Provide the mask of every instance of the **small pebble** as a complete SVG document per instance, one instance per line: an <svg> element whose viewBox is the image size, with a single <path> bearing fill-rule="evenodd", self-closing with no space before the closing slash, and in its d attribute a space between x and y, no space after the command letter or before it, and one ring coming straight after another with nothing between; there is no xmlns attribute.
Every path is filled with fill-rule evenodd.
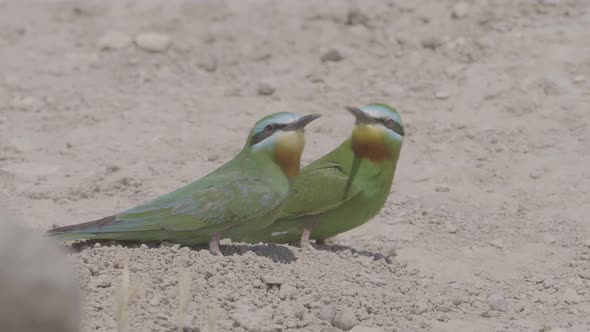
<svg viewBox="0 0 590 332"><path fill-rule="evenodd" d="M111 283L110 281L102 280L103 281L99 281L96 285L97 288L106 288L111 287Z"/></svg>
<svg viewBox="0 0 590 332"><path fill-rule="evenodd" d="M120 32L111 31L103 35L98 39L96 43L97 47L101 50L116 50L124 48L131 44L131 38L130 36Z"/></svg>
<svg viewBox="0 0 590 332"><path fill-rule="evenodd" d="M499 294L492 294L487 298L487 302L491 309L496 311L500 311L502 312L507 310L507 302L503 296Z"/></svg>
<svg viewBox="0 0 590 332"><path fill-rule="evenodd" d="M547 78L543 80L542 85L543 90L545 94L551 96L555 96L560 95L564 93L564 89L555 81L548 78Z"/></svg>
<svg viewBox="0 0 590 332"><path fill-rule="evenodd" d="M542 177L545 172L541 169L536 169L538 170L533 170L529 175L530 178L534 179L538 179Z"/></svg>
<svg viewBox="0 0 590 332"><path fill-rule="evenodd" d="M162 52L167 50L170 46L172 41L170 36L166 34L160 33L150 32L148 33L141 33L135 37L135 42L139 48L151 52Z"/></svg>
<svg viewBox="0 0 590 332"><path fill-rule="evenodd" d="M545 278L547 279L543 280L543 287L546 289L548 289L554 286L555 284L555 280L552 278Z"/></svg>
<svg viewBox="0 0 590 332"><path fill-rule="evenodd" d="M285 284L281 286L281 287L278 295L281 300L289 299L293 299L295 296L297 292L297 289L291 285Z"/></svg>
<svg viewBox="0 0 590 332"><path fill-rule="evenodd" d="M257 89L257 93L260 95L268 96L271 95L275 92L275 88L273 86L266 82L262 82L258 85Z"/></svg>
<svg viewBox="0 0 590 332"><path fill-rule="evenodd" d="M337 307L334 305L326 305L320 310L319 315L319 319L324 321L328 321L332 325L337 312Z"/></svg>
<svg viewBox="0 0 590 332"><path fill-rule="evenodd" d="M347 17L345 23L347 25L361 25L368 26L369 20L368 16L364 14L364 13L357 9L353 9L348 12Z"/></svg>
<svg viewBox="0 0 590 332"><path fill-rule="evenodd" d="M337 62L342 60L343 58L342 54L337 50L335 49L331 49L321 56L320 60L322 61L320 62Z"/></svg>
<svg viewBox="0 0 590 332"><path fill-rule="evenodd" d="M427 37L421 40L421 44L423 48L432 49L430 50L435 50L441 46L442 46L443 42L440 38L435 36L430 36L432 37Z"/></svg>
<svg viewBox="0 0 590 332"><path fill-rule="evenodd" d="M420 301L416 303L413 308L413 313L417 315L419 315L425 313L428 309L428 303L425 301Z"/></svg>
<svg viewBox="0 0 590 332"><path fill-rule="evenodd" d="M549 244L554 244L556 242L556 238L551 234L546 234L543 236L544 242L545 242Z"/></svg>
<svg viewBox="0 0 590 332"><path fill-rule="evenodd" d="M161 247L173 248L176 244L166 241L162 241L160 244Z"/></svg>
<svg viewBox="0 0 590 332"><path fill-rule="evenodd" d="M336 327L341 329L345 331L349 331L360 323L357 318L355 313L349 308L345 308L336 314L333 325Z"/></svg>
<svg viewBox="0 0 590 332"><path fill-rule="evenodd" d="M93 265L88 268L88 269L92 277L93 276L97 276L99 274L99 270L97 266L95 265Z"/></svg>
<svg viewBox="0 0 590 332"><path fill-rule="evenodd" d="M474 41L476 46L479 48L484 50L493 48L495 45L495 40L491 38L488 36L483 36L479 38L478 38Z"/></svg>
<svg viewBox="0 0 590 332"><path fill-rule="evenodd" d="M463 2L458 2L453 6L451 14L451 17L455 19L460 19L464 18L467 14L469 9L469 5L467 3Z"/></svg>
<svg viewBox="0 0 590 332"><path fill-rule="evenodd" d="M155 294L150 301L149 304L154 307L159 305L161 301L161 295L157 294Z"/></svg>
<svg viewBox="0 0 590 332"><path fill-rule="evenodd" d="M449 98L450 96L450 94L446 91L437 91L435 94L435 96L437 99L444 100Z"/></svg>
<svg viewBox="0 0 590 332"><path fill-rule="evenodd" d="M445 186L437 186L435 189L436 192L450 192L450 188Z"/></svg>
<svg viewBox="0 0 590 332"><path fill-rule="evenodd" d="M9 106L19 110L28 111L37 111L41 109L43 105L42 105L41 101L38 100L32 97L26 96L22 97L16 97L10 101Z"/></svg>
<svg viewBox="0 0 590 332"><path fill-rule="evenodd" d="M567 287L569 288L565 288L564 293L564 301L569 304L578 304L580 301L581 300L579 294L573 288Z"/></svg>
<svg viewBox="0 0 590 332"><path fill-rule="evenodd" d="M216 71L218 67L218 63L216 59L211 57L206 58L202 59L198 62L198 67L208 72L214 72Z"/></svg>
<svg viewBox="0 0 590 332"><path fill-rule="evenodd" d="M214 269L210 268L211 269L208 269L204 271L204 275L205 279L208 279L216 274L216 271Z"/></svg>
<svg viewBox="0 0 590 332"><path fill-rule="evenodd" d="M324 80L322 76L319 73L313 72L307 75L306 74L306 78L311 82L314 83L319 83L324 82Z"/></svg>
<svg viewBox="0 0 590 332"><path fill-rule="evenodd" d="M270 275L266 275L261 278L262 282L268 285L282 285L284 282L284 280L280 278Z"/></svg>
<svg viewBox="0 0 590 332"><path fill-rule="evenodd" d="M499 249L503 249L504 245L503 244L503 240L501 239L495 239L491 241L490 240L490 244L495 247Z"/></svg>
<svg viewBox="0 0 590 332"><path fill-rule="evenodd" d="M586 80L585 76L581 75L579 75L574 77L573 82L577 84L585 82Z"/></svg>
<svg viewBox="0 0 590 332"><path fill-rule="evenodd" d="M457 226L452 224L448 224L446 228L447 228L447 232L451 234L456 234L458 232L458 228Z"/></svg>

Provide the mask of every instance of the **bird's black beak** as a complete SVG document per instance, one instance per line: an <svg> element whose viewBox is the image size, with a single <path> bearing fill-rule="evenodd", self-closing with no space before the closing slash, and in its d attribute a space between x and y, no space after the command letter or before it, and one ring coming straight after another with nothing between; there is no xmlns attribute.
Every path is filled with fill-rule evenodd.
<svg viewBox="0 0 590 332"><path fill-rule="evenodd" d="M322 115L316 114L311 114L300 117L299 119L298 119L290 123L282 129L288 131L300 130L302 129L311 122L316 119L320 117Z"/></svg>
<svg viewBox="0 0 590 332"><path fill-rule="evenodd" d="M345 106L346 110L347 110L355 116L357 125L358 124L369 124L376 123L376 120L375 120L359 108L350 106Z"/></svg>

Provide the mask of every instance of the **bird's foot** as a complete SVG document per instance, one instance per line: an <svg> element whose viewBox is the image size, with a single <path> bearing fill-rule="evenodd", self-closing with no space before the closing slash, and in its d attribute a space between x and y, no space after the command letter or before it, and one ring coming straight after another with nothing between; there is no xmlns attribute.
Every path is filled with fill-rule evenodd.
<svg viewBox="0 0 590 332"><path fill-rule="evenodd" d="M308 241L301 241L300 243L300 247L303 249L309 250L314 249L310 242Z"/></svg>

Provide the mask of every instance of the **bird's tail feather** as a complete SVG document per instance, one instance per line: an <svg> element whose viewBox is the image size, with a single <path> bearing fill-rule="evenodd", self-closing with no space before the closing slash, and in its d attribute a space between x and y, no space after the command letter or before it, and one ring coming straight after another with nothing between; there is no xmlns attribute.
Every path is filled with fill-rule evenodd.
<svg viewBox="0 0 590 332"><path fill-rule="evenodd" d="M71 240L86 239L94 237L92 233L97 230L101 227L105 226L110 225L116 222L116 217L115 215L84 223L61 227L55 228L48 231L46 235L62 240Z"/></svg>

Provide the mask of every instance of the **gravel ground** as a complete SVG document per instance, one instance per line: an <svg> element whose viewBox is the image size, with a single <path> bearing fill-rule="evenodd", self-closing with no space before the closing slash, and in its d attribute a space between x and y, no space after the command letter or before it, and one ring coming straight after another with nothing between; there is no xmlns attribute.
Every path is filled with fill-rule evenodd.
<svg viewBox="0 0 590 332"><path fill-rule="evenodd" d="M308 133L304 162L312 161L338 145L349 134L354 120L342 107L383 101L397 107L406 123L406 137L392 192L382 213L366 226L338 236L312 253L288 246L230 244L223 247L226 257L213 257L205 250L164 245L87 244L75 246L70 252L81 281L83 331L174 331L182 324L185 331L571 331L590 331L590 115L590 2L582 0L464 1L257 1L0 0L0 190L9 196L2 201L21 214L22 223L39 230L96 219L144 202L203 176L231 158L241 148L251 125L261 116L276 111L317 112L324 115Z"/></svg>

